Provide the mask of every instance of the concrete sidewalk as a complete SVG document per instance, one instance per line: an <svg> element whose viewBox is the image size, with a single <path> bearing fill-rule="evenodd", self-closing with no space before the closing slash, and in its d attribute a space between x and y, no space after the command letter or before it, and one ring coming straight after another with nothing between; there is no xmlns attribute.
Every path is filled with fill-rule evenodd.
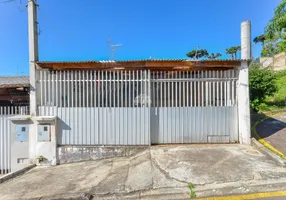
<svg viewBox="0 0 286 200"><path fill-rule="evenodd" d="M285 155L286 155L286 114L280 114L282 115L271 117L269 118L257 125L256 130L259 136L274 147Z"/></svg>
<svg viewBox="0 0 286 200"><path fill-rule="evenodd" d="M187 185L191 183L196 186L195 191L198 197L247 193L251 193L280 190L286 190L286 168L281 167L251 146L235 145L186 145L184 146L155 146L145 150L133 156L62 165L53 167L37 167L18 177L0 184L0 199L6 200L15 199L91 199L89 195L101 199L185 199L189 198L190 190Z"/></svg>

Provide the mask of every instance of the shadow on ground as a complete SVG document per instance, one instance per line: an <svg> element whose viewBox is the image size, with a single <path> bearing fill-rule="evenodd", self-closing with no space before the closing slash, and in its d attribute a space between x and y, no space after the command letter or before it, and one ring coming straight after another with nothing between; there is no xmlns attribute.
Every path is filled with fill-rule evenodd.
<svg viewBox="0 0 286 200"><path fill-rule="evenodd" d="M277 149L285 155L286 155L286 114L281 114L279 115L267 118L256 126L256 131L258 135L275 148ZM266 117L263 113L258 116L254 116L258 119L262 119Z"/></svg>
<svg viewBox="0 0 286 200"><path fill-rule="evenodd" d="M260 137L262 138L266 138L271 136L286 128L286 123L284 121L278 120L280 119L269 117L271 118L268 118L261 123L257 125L256 130Z"/></svg>

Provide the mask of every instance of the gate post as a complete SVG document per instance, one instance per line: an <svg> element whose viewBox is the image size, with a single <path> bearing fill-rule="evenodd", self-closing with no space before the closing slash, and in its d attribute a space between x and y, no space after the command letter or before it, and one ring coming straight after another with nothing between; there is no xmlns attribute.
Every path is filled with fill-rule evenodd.
<svg viewBox="0 0 286 200"><path fill-rule="evenodd" d="M250 144L251 131L250 130L250 117L249 84L249 62L251 58L251 22L249 21L244 21L241 25L241 65L238 70L238 94L237 92L238 98L238 111L239 133L239 138L240 144Z"/></svg>
<svg viewBox="0 0 286 200"><path fill-rule="evenodd" d="M149 146L151 146L152 139L151 132L151 105L153 102L152 103L151 92L151 77L150 73L151 74L150 70L147 71L148 79L148 89L147 87L148 93L148 123L149 139ZM150 97L150 101L149 99Z"/></svg>

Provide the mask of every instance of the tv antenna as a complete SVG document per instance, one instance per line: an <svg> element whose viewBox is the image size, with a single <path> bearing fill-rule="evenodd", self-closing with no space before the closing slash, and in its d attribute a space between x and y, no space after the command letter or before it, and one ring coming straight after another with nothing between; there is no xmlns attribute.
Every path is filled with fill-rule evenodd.
<svg viewBox="0 0 286 200"><path fill-rule="evenodd" d="M109 51L108 55L109 54L108 56L109 60L114 60L114 53L117 49L119 47L124 46L121 44L112 44L109 38L108 37L107 43L108 41Z"/></svg>

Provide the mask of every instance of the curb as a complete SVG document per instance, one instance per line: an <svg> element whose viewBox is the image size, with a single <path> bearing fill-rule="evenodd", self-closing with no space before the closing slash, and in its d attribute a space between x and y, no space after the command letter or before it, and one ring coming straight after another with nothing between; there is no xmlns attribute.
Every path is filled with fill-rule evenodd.
<svg viewBox="0 0 286 200"><path fill-rule="evenodd" d="M8 180L16 177L28 171L36 166L36 164L32 164L28 166L23 168L23 169L18 170L13 172L11 172L1 177L0 178L0 184Z"/></svg>
<svg viewBox="0 0 286 200"><path fill-rule="evenodd" d="M254 138L252 138L251 141L251 145L256 148L260 150L263 154L269 157L273 160L278 164L284 167L286 167L286 160L282 158L275 153L273 151L268 149L269 148L265 148L265 146L259 142Z"/></svg>
<svg viewBox="0 0 286 200"><path fill-rule="evenodd" d="M262 138L259 135L256 130L256 127L262 122L271 117L278 116L282 114L286 114L285 110L281 112L275 113L271 115L271 114L256 122L251 129L251 132L254 137L253 139L252 137L252 145L262 150L262 151L276 160L277 156L279 159L280 160L277 160L279 164L282 164L282 166L286 166L286 156L281 152L275 148L267 142Z"/></svg>
<svg viewBox="0 0 286 200"><path fill-rule="evenodd" d="M203 198L197 198L197 200L237 200L254 199L262 198L277 197L285 197L286 195L286 191L279 191L275 192L276 191L272 192L265 192L249 194L238 195L226 196L215 197Z"/></svg>

